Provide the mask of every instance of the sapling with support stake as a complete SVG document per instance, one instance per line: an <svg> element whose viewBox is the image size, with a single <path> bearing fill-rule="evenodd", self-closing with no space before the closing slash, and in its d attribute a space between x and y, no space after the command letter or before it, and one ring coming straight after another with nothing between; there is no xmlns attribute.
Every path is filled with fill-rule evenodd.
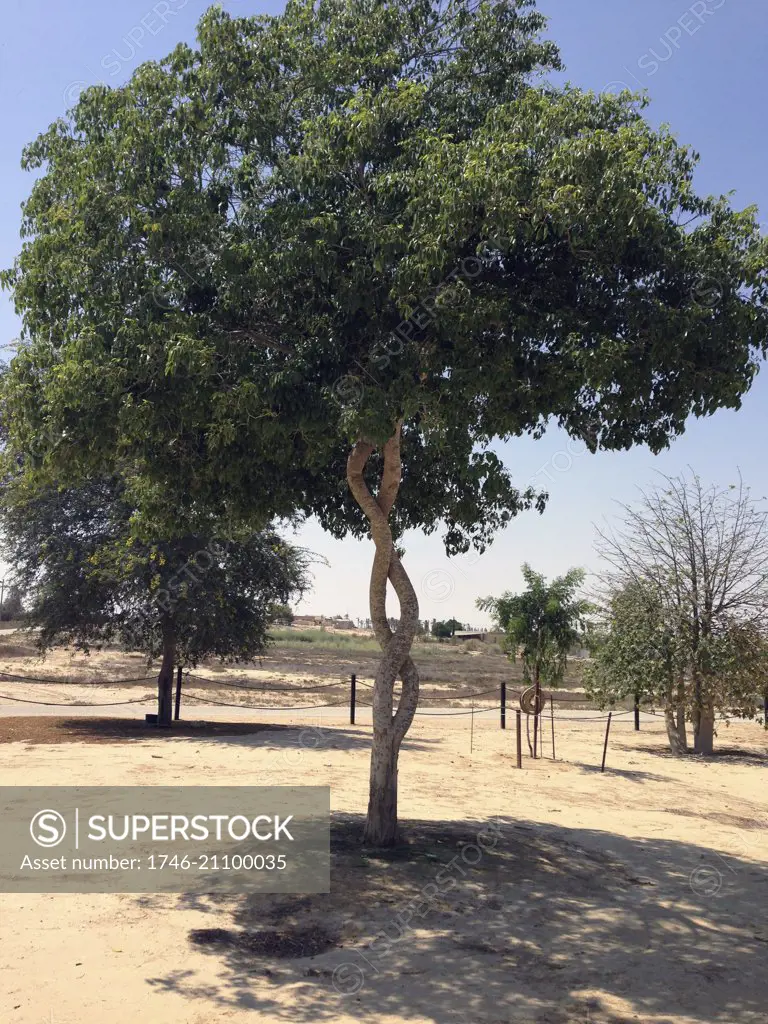
<svg viewBox="0 0 768 1024"><path fill-rule="evenodd" d="M576 595L586 575L582 569L574 569L549 583L525 562L521 570L527 588L517 595L507 591L499 598L487 597L477 601L477 608L491 613L497 626L505 632L503 646L511 660L521 659L528 705L522 708L533 715L533 741L531 752L534 760L544 745L542 714L543 710L542 682L551 687L559 685L565 674L569 652L582 640L585 619L591 608L590 603Z"/></svg>

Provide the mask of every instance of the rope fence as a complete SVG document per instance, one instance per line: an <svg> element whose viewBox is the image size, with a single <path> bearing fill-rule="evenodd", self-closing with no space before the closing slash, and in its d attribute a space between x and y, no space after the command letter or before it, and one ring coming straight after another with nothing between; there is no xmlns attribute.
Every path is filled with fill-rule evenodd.
<svg viewBox="0 0 768 1024"><path fill-rule="evenodd" d="M229 679L214 678L187 671L183 677L185 682L202 684L264 695L272 693L317 693L343 685L348 681L344 678L306 686L255 686ZM156 676L152 675L104 680L76 680L51 677L23 676L0 670L0 682L55 686L118 686L156 682ZM263 711L301 711L346 706L347 699L320 703L291 705L240 703L218 700L208 695L202 696L185 690L185 697L201 705ZM504 682L499 686L467 692L430 694L421 692L418 701L459 701L494 696L500 696L501 728L506 728L507 701L519 701L522 691L508 691ZM49 707L113 707L155 702L155 695L117 701L89 702L44 701L0 692L0 699L18 703ZM427 717L453 717L486 713L493 710L494 705L458 710L416 710L415 715ZM355 693L356 684L372 691L374 683L358 680L356 675L351 675L350 723L354 724L355 705L372 708L372 703L358 699ZM588 699L583 695L551 692L542 694L544 701L573 702L587 703ZM564 715L558 712L557 719L563 721L607 721L608 715L599 712L593 715ZM177 706L181 695L181 668L177 682ZM615 716L632 714L631 710L611 713Z"/></svg>
<svg viewBox="0 0 768 1024"><path fill-rule="evenodd" d="M272 705L233 704L214 700L210 698L201 698L187 692L186 697L204 704L208 704L226 707L241 708L246 708L256 710L273 710L277 711L294 710L304 710L316 708L335 707L347 706L347 700L332 703L290 706Z"/></svg>
<svg viewBox="0 0 768 1024"><path fill-rule="evenodd" d="M29 683L80 686L97 686L130 684L149 681L156 681L157 675L148 675L123 679L111 680L70 680L52 677L19 676L0 670L0 681L14 681Z"/></svg>
<svg viewBox="0 0 768 1024"><path fill-rule="evenodd" d="M567 705L576 702L587 704L590 698L582 694L535 691L535 701L530 700L534 686L521 691L507 690L506 681L487 689L459 693L419 694L419 701L451 701L451 708L428 710L417 708L414 716L447 718L471 716L470 755L474 732L474 716L496 711L500 713L500 729L506 729L507 708L515 715L516 768L523 768L522 718L524 714L527 743L532 759L544 758L544 730L546 718L550 719L551 735L551 759L555 762L555 726L557 722L606 723L600 770L604 774L612 719L633 715L635 731L640 730L640 712L663 719L666 715L652 707L642 707L637 696L632 709L603 711L595 708L585 708L582 714L569 713ZM183 669L180 665L176 670L175 719L179 720L183 681L197 689L212 686L262 695L286 693L316 694L345 685L350 686L349 697L317 703L289 705L223 701L209 695L183 691L185 697L199 705L265 712L296 712L349 707L349 723L354 727L356 707L373 708L372 702L357 698L357 686L364 686L371 697L374 684L357 679L356 674L308 686L251 685L233 680L203 676ZM158 681L154 675L107 680L78 680L18 675L0 670L0 684L43 686L118 687ZM128 699L98 702L40 700L0 692L0 700L20 704L56 708L103 708L154 703L159 699L156 693ZM161 721L159 714L145 714L147 725L170 725L170 717ZM472 700L472 707L456 709L452 702ZM497 700L476 706L474 700L492 696ZM564 714L559 707L555 713L555 702L565 704ZM531 718L533 722L533 743L530 734ZM728 716L718 715L717 720L727 720ZM511 705L513 701L520 705L516 708Z"/></svg>
<svg viewBox="0 0 768 1024"><path fill-rule="evenodd" d="M221 686L227 688L250 690L257 692L289 692L293 691L310 692L318 691L332 687L337 687L342 684L342 679L307 687L285 686L250 686L232 681L217 679L212 679L193 673L188 673L184 679L195 679L207 683Z"/></svg>
<svg viewBox="0 0 768 1024"><path fill-rule="evenodd" d="M57 707L99 707L118 706L145 703L155 699L149 697L134 699L123 701L99 703L91 703L87 704L79 702L74 703L48 702L34 700L26 698L19 698L4 694L0 694L0 698L14 702L44 706Z"/></svg>
<svg viewBox="0 0 768 1024"><path fill-rule="evenodd" d="M447 718L471 716L472 736L474 731L474 716L496 711L500 712L500 729L505 730L508 706L515 716L516 768L523 768L522 715L525 714L527 744L533 759L544 757L544 732L545 716L551 720L551 758L555 760L555 722L606 723L603 757L600 770L604 772L612 719L635 714L635 730L639 729L639 705L636 700L634 709L604 712L597 709L584 709L597 712L588 714L555 713L555 701L567 705L576 702L585 704L590 701L585 695L539 691L534 707L528 699L534 687L519 691L509 690L504 680L499 685L480 690L457 693L419 694L419 701L474 701L471 707L428 710L417 708L414 716ZM355 674L308 686L251 685L234 680L207 677L194 672L185 672L180 665L176 671L176 694L174 718L179 719L183 683L198 689L213 686L261 695L291 693L316 694L345 685L350 685L349 697L316 703L286 704L264 704L218 700L206 693L193 693L185 688L184 697L199 706L209 706L265 712L296 712L349 707L349 721L354 727L356 707L373 708L372 702L357 698L357 685L364 686L371 697L374 683L358 680ZM148 675L113 680L77 680L21 675L0 671L0 684L44 686L119 686L155 682L157 677ZM99 702L83 702L47 701L0 692L0 701L52 708L103 708L154 703L158 698L154 693L130 699ZM170 725L170 718L160 723L158 714L145 714L147 724ZM474 700L492 696L498 700L475 706ZM645 713L662 718L664 714L644 707ZM533 719L533 744L530 735L531 719ZM511 706L512 701L520 703L518 709Z"/></svg>

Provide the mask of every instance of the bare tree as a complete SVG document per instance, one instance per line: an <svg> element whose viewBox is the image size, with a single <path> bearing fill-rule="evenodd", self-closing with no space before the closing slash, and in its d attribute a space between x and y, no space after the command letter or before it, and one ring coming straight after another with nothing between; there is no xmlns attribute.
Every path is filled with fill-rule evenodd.
<svg viewBox="0 0 768 1024"><path fill-rule="evenodd" d="M663 477L659 486L642 494L637 506L621 505L621 523L617 527L598 529L597 549L609 566L601 578L612 595L633 587L636 593L651 594L667 629L673 632L677 652L682 652L668 712L676 705L675 726L681 746L686 747L683 709L693 726L694 752L713 752L715 710L754 712L754 693L744 667L748 660L755 671L759 665L750 652L762 652L763 646L754 642L754 636L763 636L768 597L768 512L741 481L726 488L704 485L693 471L676 477Z"/></svg>

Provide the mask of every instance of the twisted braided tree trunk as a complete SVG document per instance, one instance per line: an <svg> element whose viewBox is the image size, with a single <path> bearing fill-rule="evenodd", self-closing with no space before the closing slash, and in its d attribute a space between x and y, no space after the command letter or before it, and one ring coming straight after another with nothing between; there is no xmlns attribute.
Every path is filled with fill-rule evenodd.
<svg viewBox="0 0 768 1024"><path fill-rule="evenodd" d="M369 598L371 617L376 637L382 649L382 656L375 676L373 696L373 736L368 813L364 841L377 846L393 845L398 841L397 798L398 755L402 741L412 722L418 702L419 680L417 669L409 655L420 615L415 591L395 549L389 522L389 515L397 496L401 479L400 435L402 423L397 423L395 433L383 447L384 466L377 496L373 496L363 478L365 466L376 446L361 440L356 443L347 460L347 479L353 495L369 520L375 552L370 581ZM392 583L400 605L399 626L393 634L386 615L386 594L388 581ZM396 710L394 706L394 688L398 675L402 681L402 691Z"/></svg>

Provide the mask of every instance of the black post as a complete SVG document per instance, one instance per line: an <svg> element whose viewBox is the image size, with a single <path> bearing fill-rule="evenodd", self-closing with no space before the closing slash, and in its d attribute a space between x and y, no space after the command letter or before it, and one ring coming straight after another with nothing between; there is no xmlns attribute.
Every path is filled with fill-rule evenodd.
<svg viewBox="0 0 768 1024"><path fill-rule="evenodd" d="M351 678L350 705L350 724L355 725L356 696L356 674L352 673Z"/></svg>
<svg viewBox="0 0 768 1024"><path fill-rule="evenodd" d="M764 728L768 730L768 692L766 692L764 696Z"/></svg>
<svg viewBox="0 0 768 1024"><path fill-rule="evenodd" d="M611 724L612 716L612 712L609 712L607 723L603 754L602 762L601 767L601 772L604 772L608 743L609 733Z"/></svg>
<svg viewBox="0 0 768 1024"><path fill-rule="evenodd" d="M634 715L634 731L640 731L640 707L639 694L635 692Z"/></svg>
<svg viewBox="0 0 768 1024"><path fill-rule="evenodd" d="M505 681L501 681L500 706L500 726L502 730L506 729L506 685Z"/></svg>
<svg viewBox="0 0 768 1024"><path fill-rule="evenodd" d="M174 718L177 722L180 717L181 694L182 682L182 667L180 664L177 669Z"/></svg>
<svg viewBox="0 0 768 1024"><path fill-rule="evenodd" d="M551 716L552 746L552 752L553 762L556 758L555 749L555 739L554 716L554 706L553 695L550 696Z"/></svg>
<svg viewBox="0 0 768 1024"><path fill-rule="evenodd" d="M517 758L517 768L522 769L522 746L521 723L521 718L522 712L518 709L516 712L516 736Z"/></svg>
<svg viewBox="0 0 768 1024"><path fill-rule="evenodd" d="M169 728L172 726L173 706L173 668L172 665L167 668L161 668L158 683L158 710L156 723L159 728Z"/></svg>

